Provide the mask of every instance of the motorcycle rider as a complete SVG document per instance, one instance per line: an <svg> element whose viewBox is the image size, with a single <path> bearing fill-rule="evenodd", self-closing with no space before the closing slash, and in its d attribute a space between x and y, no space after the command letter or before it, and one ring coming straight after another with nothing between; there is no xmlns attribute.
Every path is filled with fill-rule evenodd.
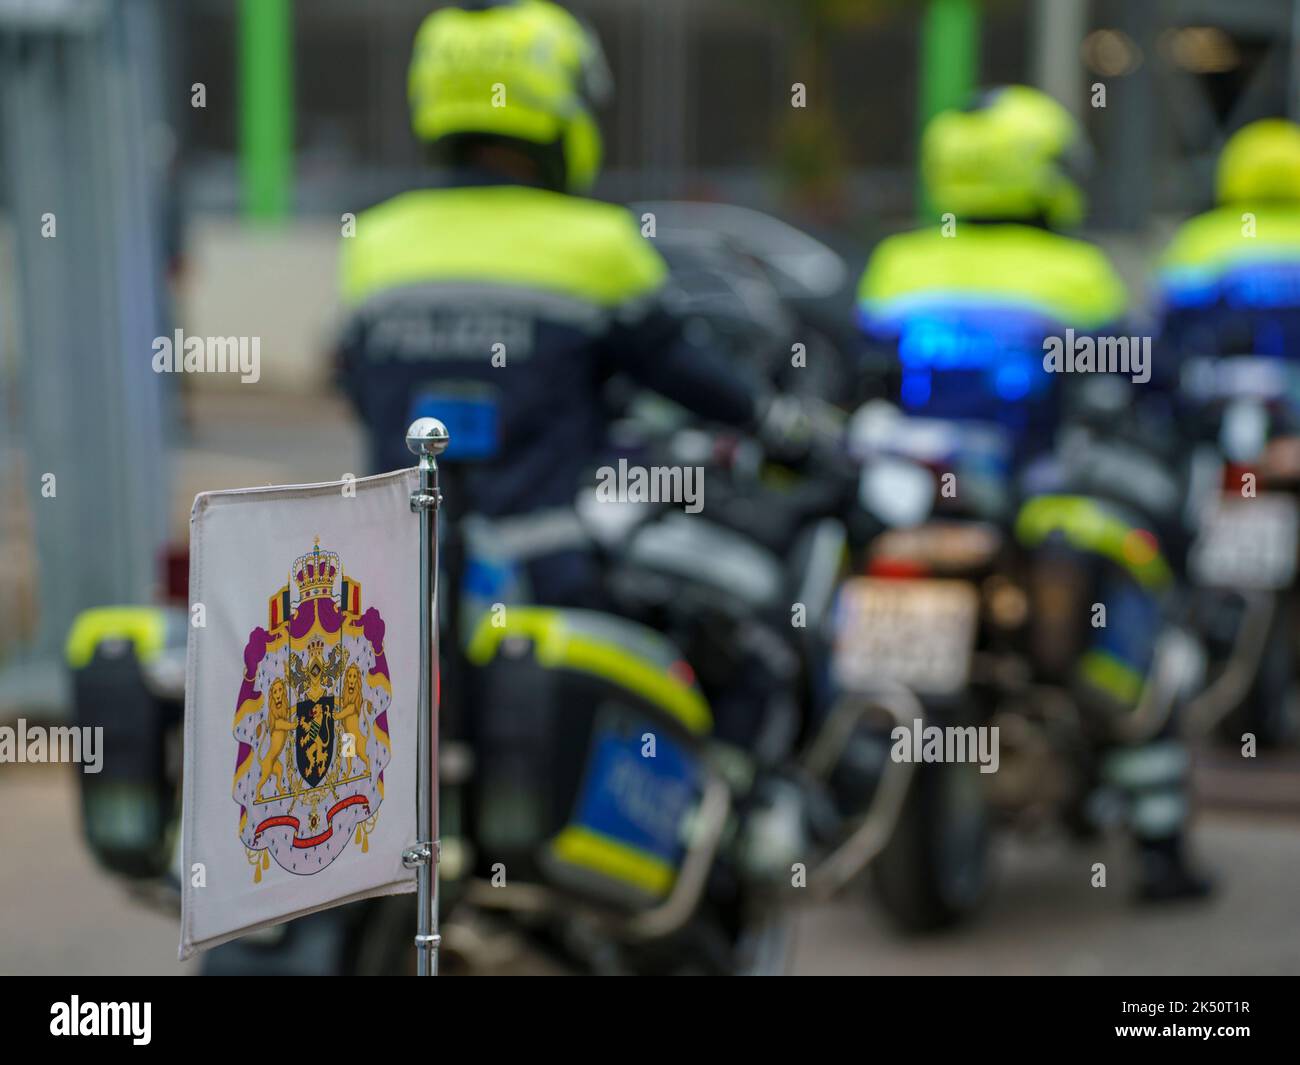
<svg viewBox="0 0 1300 1065"><path fill-rule="evenodd" d="M1075 178L1088 153L1081 129L1067 110L1039 90L1016 85L985 91L964 109L941 112L926 125L921 142L922 179L942 223L886 238L872 254L859 287L859 322L875 357L890 367L893 397L907 414L991 431L1002 441L1009 459L1008 480L1067 492L1061 461L1054 453L1063 411L1096 383L1065 384L1043 358L1051 338L1107 335L1126 316L1126 290L1101 249L1061 232L1082 220L1085 197ZM1103 776L1128 796L1129 821L1141 855L1139 898L1162 899L1203 893L1206 883L1190 872L1184 859L1187 755L1170 729L1164 736L1139 746L1116 745L1105 762ZM1074 664L1072 682L1082 700L1133 709L1138 695L1131 685L1114 683L1144 676L1152 651L1144 591L1130 595L1134 582L1122 556L1106 575L1111 626L1093 631L1088 650Z"/></svg>
<svg viewBox="0 0 1300 1065"><path fill-rule="evenodd" d="M1157 275L1162 317L1161 340L1178 356L1251 354L1293 357L1300 349L1300 126L1286 119L1257 120L1239 130L1226 142L1217 164L1216 207L1183 223L1162 256Z"/></svg>
<svg viewBox="0 0 1300 1065"><path fill-rule="evenodd" d="M874 250L858 289L859 324L873 345L888 352L896 397L906 412L916 416L998 424L1010 436L1020 463L1052 446L1061 398L1057 380L1043 369L1043 339L1071 326L1079 333L1102 334L1120 322L1127 306L1124 286L1101 250L1062 233L1082 217L1083 195L1073 176L1086 160L1086 146L1072 117L1048 96L1026 86L1010 86L983 93L967 109L942 112L926 124L921 143L921 172L931 204L942 213L941 223L887 238Z"/></svg>
<svg viewBox="0 0 1300 1065"><path fill-rule="evenodd" d="M664 299L667 265L625 210L580 195L595 180L601 159L601 138L592 110L608 95L611 80L597 39L564 9L546 0L469 3L430 14L418 30L408 75L412 129L449 176L440 186L411 190L358 215L355 236L342 242L342 287L350 319L341 357L343 385L370 432L375 468L396 468L410 463L400 436L424 389L444 400L468 396L487 405L491 453L462 468L458 495L489 521L493 539L511 544L529 579L533 601L556 606L593 606L599 601L597 564L571 508L583 470L598 454L603 438L602 387L618 372L713 421L756 428L770 405L761 386L691 344ZM451 464L467 435L452 424Z"/></svg>
<svg viewBox="0 0 1300 1065"><path fill-rule="evenodd" d="M549 0L517 0L446 7L428 16L417 32L408 78L413 130L448 176L442 185L406 192L357 216L355 236L342 241L342 288L350 316L341 352L342 383L369 431L375 468L390 469L410 464L400 431L418 413L432 413L448 422L451 440L443 470L458 480L448 495L454 533L446 552L452 595L466 594L445 616L468 636L483 608L496 602L608 610L617 606L604 587L601 559L574 505L583 476L606 447L603 391L608 378L620 373L706 419L756 433L772 453L795 462L832 426L805 400L773 394L769 386L692 342L670 305L667 264L626 210L579 195L596 179L602 147L592 108L608 94L610 78L598 42L572 15ZM709 692L717 736L748 746L765 717L760 708L772 697L768 666L750 656ZM448 417L463 401L472 408L462 425ZM470 457L463 445L486 435L489 444Z"/></svg>
<svg viewBox="0 0 1300 1065"><path fill-rule="evenodd" d="M1160 259L1157 275L1162 349L1176 366L1190 358L1261 357L1293 360L1300 349L1300 125L1284 119L1272 118L1251 122L1229 137L1218 160L1215 207L1183 223ZM1264 745L1281 746L1293 738L1295 726L1288 716L1294 673L1292 629L1284 606L1273 620L1254 685L1233 716L1233 733L1248 730ZM1300 410L1293 401L1278 411L1261 455L1260 474L1273 487L1300 477L1296 443L1300 433Z"/></svg>

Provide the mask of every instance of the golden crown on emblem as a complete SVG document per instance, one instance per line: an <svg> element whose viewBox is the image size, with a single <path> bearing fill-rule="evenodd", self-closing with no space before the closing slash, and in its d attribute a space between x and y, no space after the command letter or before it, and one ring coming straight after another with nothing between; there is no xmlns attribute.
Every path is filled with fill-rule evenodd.
<svg viewBox="0 0 1300 1065"><path fill-rule="evenodd" d="M295 560L292 570L301 600L333 596L336 582L342 570L341 558L338 553L330 551L322 551L319 546L319 537L315 537L315 545L311 552Z"/></svg>

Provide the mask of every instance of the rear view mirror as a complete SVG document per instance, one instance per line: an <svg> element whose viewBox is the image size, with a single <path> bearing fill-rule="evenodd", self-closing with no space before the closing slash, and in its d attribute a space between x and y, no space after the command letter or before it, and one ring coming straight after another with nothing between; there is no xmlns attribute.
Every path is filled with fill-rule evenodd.
<svg viewBox="0 0 1300 1065"><path fill-rule="evenodd" d="M859 502L866 510L888 526L905 527L919 524L929 517L933 507L936 493L935 479L930 470L911 462L892 458L881 457L872 461L863 469L859 484Z"/></svg>

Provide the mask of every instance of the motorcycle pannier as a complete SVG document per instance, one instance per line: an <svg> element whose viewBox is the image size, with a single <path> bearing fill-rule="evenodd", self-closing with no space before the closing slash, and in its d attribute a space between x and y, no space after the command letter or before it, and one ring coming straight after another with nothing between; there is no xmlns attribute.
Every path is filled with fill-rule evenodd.
<svg viewBox="0 0 1300 1065"><path fill-rule="evenodd" d="M511 606L500 617L484 616L468 649L474 677L468 724L477 767L469 808L478 874L487 878L504 871L508 883L540 883L633 911L657 903L672 890L689 844L689 827L703 787L702 741L712 727L709 709L674 647L658 634L626 620L593 612Z"/></svg>

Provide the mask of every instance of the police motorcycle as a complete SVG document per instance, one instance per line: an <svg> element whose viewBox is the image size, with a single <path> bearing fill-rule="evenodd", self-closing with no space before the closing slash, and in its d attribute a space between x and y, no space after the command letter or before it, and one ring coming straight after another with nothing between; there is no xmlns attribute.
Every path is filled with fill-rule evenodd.
<svg viewBox="0 0 1300 1065"><path fill-rule="evenodd" d="M958 923L975 914L991 883L989 835L1000 824L1035 834L1054 823L1083 839L1114 826L1123 818L1126 797L1107 766L1115 751L1167 733L1176 706L1190 702L1202 662L1177 572L1189 476L1158 432L1145 431L1124 387L1108 380L1086 390L1069 416L1054 459L1013 478L1006 443L991 428L909 417L883 401L862 407L850 432L858 454L875 456L871 477L906 463L933 476L935 505L927 519L882 533L868 550L855 606L878 623L863 625L853 664L879 682L890 679L914 691L925 707L924 724L965 739L965 761L916 765L914 788L894 838L873 866L875 895L896 923L908 931L924 931ZM973 759L980 729L998 729L993 760Z"/></svg>
<svg viewBox="0 0 1300 1065"><path fill-rule="evenodd" d="M1016 586L1004 576L1009 551L1003 518L1006 462L1002 441L978 428L909 416L881 399L860 406L850 424L850 446L864 463L863 502L885 515L887 527L864 551L855 576L844 585L838 605L835 663L839 682L865 694L888 687L910 692L916 707L899 736L921 735L922 728L968 729L984 721L975 691L986 650L1003 648L987 619L1004 615ZM873 867L871 883L876 900L903 931L924 931L949 926L973 916L988 895L991 875L991 810L983 780L975 763L916 759L911 739L898 748L891 740L889 753L911 767L912 781L898 825ZM960 505L947 490L957 475L964 486Z"/></svg>
<svg viewBox="0 0 1300 1065"><path fill-rule="evenodd" d="M1205 637L1210 682L1193 707L1195 724L1206 731L1215 727L1226 741L1237 745L1248 732L1264 747L1281 746L1296 736L1297 627L1295 585L1300 508L1297 504L1300 468L1295 436L1288 430L1300 385L1289 362L1271 356L1228 356L1186 359L1179 382L1181 399L1197 443L1199 479L1205 488L1189 560L1196 624Z"/></svg>

